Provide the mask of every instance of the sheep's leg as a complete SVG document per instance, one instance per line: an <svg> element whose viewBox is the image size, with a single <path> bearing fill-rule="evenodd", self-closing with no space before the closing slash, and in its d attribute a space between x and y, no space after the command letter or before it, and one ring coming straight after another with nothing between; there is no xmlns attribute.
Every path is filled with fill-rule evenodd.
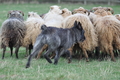
<svg viewBox="0 0 120 80"><path fill-rule="evenodd" d="M44 56L46 60L50 63L52 63L51 59L47 56L52 52L54 52L50 49L49 49L45 52Z"/></svg>
<svg viewBox="0 0 120 80"><path fill-rule="evenodd" d="M116 57L118 57L118 53L119 55L118 50L113 50L115 58Z"/></svg>
<svg viewBox="0 0 120 80"><path fill-rule="evenodd" d="M65 53L67 54L68 59L68 63L71 63L71 60L72 56L70 51L68 49Z"/></svg>
<svg viewBox="0 0 120 80"><path fill-rule="evenodd" d="M95 50L95 58L98 59L99 59L100 53L99 47L96 47Z"/></svg>
<svg viewBox="0 0 120 80"><path fill-rule="evenodd" d="M84 55L86 58L86 62L89 62L87 51L84 49L83 50Z"/></svg>
<svg viewBox="0 0 120 80"><path fill-rule="evenodd" d="M31 53L31 49L29 47L29 56Z"/></svg>
<svg viewBox="0 0 120 80"><path fill-rule="evenodd" d="M69 51L68 54L68 63L71 63L71 58L73 50L73 46L67 50Z"/></svg>
<svg viewBox="0 0 120 80"><path fill-rule="evenodd" d="M33 44L29 45L29 56L31 53L32 48L33 50L33 45L31 45Z"/></svg>
<svg viewBox="0 0 120 80"><path fill-rule="evenodd" d="M46 45L44 45L37 56L37 59L40 58L40 57L42 53L48 46Z"/></svg>
<svg viewBox="0 0 120 80"><path fill-rule="evenodd" d="M115 62L116 60L115 61L113 50L110 49L109 52L110 50L111 60Z"/></svg>
<svg viewBox="0 0 120 80"><path fill-rule="evenodd" d="M17 46L15 50L16 57L18 60L18 53L20 46Z"/></svg>
<svg viewBox="0 0 120 80"><path fill-rule="evenodd" d="M12 57L13 53L13 47L10 47L11 55Z"/></svg>
<svg viewBox="0 0 120 80"><path fill-rule="evenodd" d="M26 58L28 55L28 47L26 47Z"/></svg>
<svg viewBox="0 0 120 80"><path fill-rule="evenodd" d="M6 50L6 46L5 48L4 46L3 51L2 59L4 59L5 52Z"/></svg>
<svg viewBox="0 0 120 80"><path fill-rule="evenodd" d="M52 52L52 56L51 54L50 59L53 59L55 56L56 55L55 52Z"/></svg>

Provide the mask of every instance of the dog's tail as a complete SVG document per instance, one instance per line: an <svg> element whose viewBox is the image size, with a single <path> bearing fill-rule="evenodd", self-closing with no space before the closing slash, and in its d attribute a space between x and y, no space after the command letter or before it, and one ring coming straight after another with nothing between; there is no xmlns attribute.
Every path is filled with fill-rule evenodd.
<svg viewBox="0 0 120 80"><path fill-rule="evenodd" d="M41 27L41 30L46 30L47 28L47 27L44 23Z"/></svg>

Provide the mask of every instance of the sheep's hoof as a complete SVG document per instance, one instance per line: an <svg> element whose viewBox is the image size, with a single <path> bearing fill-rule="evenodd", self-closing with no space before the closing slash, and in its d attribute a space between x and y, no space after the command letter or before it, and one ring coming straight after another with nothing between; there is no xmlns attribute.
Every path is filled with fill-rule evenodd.
<svg viewBox="0 0 120 80"><path fill-rule="evenodd" d="M116 60L115 59L111 59L111 61L116 62Z"/></svg>
<svg viewBox="0 0 120 80"><path fill-rule="evenodd" d="M87 62L89 62L88 58L86 61Z"/></svg>

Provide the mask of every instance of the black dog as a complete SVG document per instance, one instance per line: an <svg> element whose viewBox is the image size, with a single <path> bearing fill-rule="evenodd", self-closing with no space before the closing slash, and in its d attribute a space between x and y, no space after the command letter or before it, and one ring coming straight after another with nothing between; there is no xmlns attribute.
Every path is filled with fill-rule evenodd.
<svg viewBox="0 0 120 80"><path fill-rule="evenodd" d="M74 26L72 28L68 29L59 28L53 27L47 27L46 25L42 25L41 27L42 31L40 35L38 36L34 45L33 50L28 59L28 61L26 65L26 68L30 67L30 62L32 57L39 53L39 51L43 46L43 45L47 44L48 46L48 48L44 55L44 56L49 63L53 63L52 62L48 56L49 54L50 53L54 51L55 51L56 55L54 59L54 64L57 64L58 62L58 60L60 56L61 55L65 52L69 50L68 49L76 43L76 42L83 41L85 40L84 31L82 27L80 22L75 21L74 24ZM70 56L71 58L71 55Z"/></svg>

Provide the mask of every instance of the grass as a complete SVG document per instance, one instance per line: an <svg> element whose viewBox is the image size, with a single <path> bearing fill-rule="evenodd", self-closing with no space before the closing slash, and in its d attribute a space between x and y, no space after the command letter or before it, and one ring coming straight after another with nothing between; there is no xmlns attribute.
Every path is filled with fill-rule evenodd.
<svg viewBox="0 0 120 80"><path fill-rule="evenodd" d="M24 57L25 55L25 48L20 48L19 53L19 59L17 59L16 60L15 55L12 57L10 57L9 49L7 49L6 53L5 58L4 60L0 59L0 80L120 80L120 60L118 57L115 63L109 60L102 61L100 62L96 60L92 60L89 62L84 61L86 60L81 60L73 59L71 64L68 64L66 59L64 58L60 58L58 65L49 64L44 58L38 59L39 60L33 59L31 63L31 67L27 69L25 67L27 60L28 59ZM40 14L47 13L49 9L49 6L54 5L56 5L52 3L50 4L48 3L44 4L0 4L0 25L2 25L2 22L7 19L7 12L10 10L20 10L24 12L25 14L25 20L27 17L27 13L30 11L34 11L39 13ZM72 10L81 6L87 9L91 9L92 7L99 6L108 6L106 5L92 5L94 4L88 5L83 5L78 3L76 4L69 4L71 3L66 4L62 3L63 4L56 4L58 5L62 8L66 7L67 8L70 10ZM120 13L120 6L116 5L112 5L114 6L109 6L107 7L111 7L114 9L115 13L116 14ZM1 53L0 56L2 56L2 50L0 50Z"/></svg>

